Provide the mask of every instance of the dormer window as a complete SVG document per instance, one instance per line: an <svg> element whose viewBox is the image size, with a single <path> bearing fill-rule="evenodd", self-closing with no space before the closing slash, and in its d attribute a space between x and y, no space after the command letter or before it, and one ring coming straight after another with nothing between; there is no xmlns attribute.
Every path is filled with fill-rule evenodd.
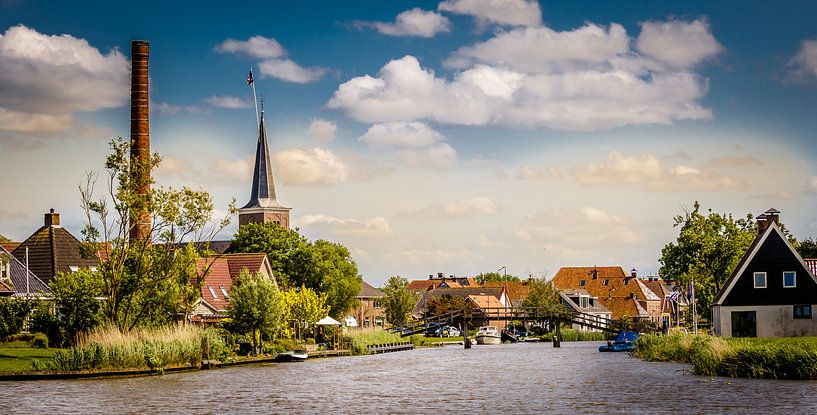
<svg viewBox="0 0 817 415"><path fill-rule="evenodd" d="M609 284L609 279L604 279L603 281L603 285L606 286L610 285Z"/></svg>
<svg viewBox="0 0 817 415"><path fill-rule="evenodd" d="M229 299L229 296L225 288L223 287L219 287L222 294L225 299Z"/></svg>
<svg viewBox="0 0 817 415"><path fill-rule="evenodd" d="M796 272L794 271L787 271L783 272L783 287L786 288L792 288L796 287Z"/></svg>
<svg viewBox="0 0 817 415"><path fill-rule="evenodd" d="M584 287L586 284L586 280L583 279L579 281L579 283L580 287Z"/></svg>
<svg viewBox="0 0 817 415"><path fill-rule="evenodd" d="M766 288L767 286L767 276L766 272L754 272L753 274L754 284L754 288Z"/></svg>

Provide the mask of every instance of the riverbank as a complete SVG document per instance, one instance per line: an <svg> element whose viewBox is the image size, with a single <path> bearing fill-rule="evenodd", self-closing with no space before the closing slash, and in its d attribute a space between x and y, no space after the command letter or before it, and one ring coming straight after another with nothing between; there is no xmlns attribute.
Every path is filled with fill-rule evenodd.
<svg viewBox="0 0 817 415"><path fill-rule="evenodd" d="M763 379L817 380L817 337L763 339L751 338L723 338L706 335L694 335L678 334L661 336L645 334L637 341L633 356L649 361L677 362L690 364L696 375L739 377Z"/></svg>

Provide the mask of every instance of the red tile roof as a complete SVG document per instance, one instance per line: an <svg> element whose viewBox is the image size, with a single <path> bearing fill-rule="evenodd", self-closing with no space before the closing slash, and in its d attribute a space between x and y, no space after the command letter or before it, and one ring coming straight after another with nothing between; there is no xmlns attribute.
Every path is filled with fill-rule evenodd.
<svg viewBox="0 0 817 415"><path fill-rule="evenodd" d="M804 261L809 270L811 271L813 275L817 276L817 259L810 258L808 259L804 259Z"/></svg>
<svg viewBox="0 0 817 415"><path fill-rule="evenodd" d="M559 290L576 289L584 289L592 296L598 298L601 303L611 311L613 319L617 319L624 315L632 316L640 306L636 305L629 305L634 301L619 302L613 303L612 299L623 299L661 302L661 298L646 287L641 280L628 278L622 267L562 267L553 278L554 287Z"/></svg>
<svg viewBox="0 0 817 415"><path fill-rule="evenodd" d="M514 301L519 300L524 300L529 293L531 288L529 283L524 281L517 282L487 282L482 286L489 287L506 288L506 294L510 300Z"/></svg>
<svg viewBox="0 0 817 415"><path fill-rule="evenodd" d="M239 254L228 254L217 257L198 258L197 264L199 275L207 271L201 286L201 298L209 304L221 311L226 310L229 300L230 287L237 278L241 271L245 269L252 273L264 272L266 255L262 253L241 253Z"/></svg>

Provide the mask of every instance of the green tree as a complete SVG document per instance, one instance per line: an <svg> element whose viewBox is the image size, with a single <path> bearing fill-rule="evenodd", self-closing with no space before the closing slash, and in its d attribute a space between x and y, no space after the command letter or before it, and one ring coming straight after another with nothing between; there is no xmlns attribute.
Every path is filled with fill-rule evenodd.
<svg viewBox="0 0 817 415"><path fill-rule="evenodd" d="M799 254L803 258L817 258L817 241L813 237L809 237L800 241L798 249Z"/></svg>
<svg viewBox="0 0 817 415"><path fill-rule="evenodd" d="M273 280L257 273L253 274L244 269L240 273L230 290L231 296L230 303L228 307L228 315L231 319L233 325L243 332L248 332L252 334L253 342L256 351L262 350L262 339L265 335L270 338L274 337L282 322L283 310L282 298Z"/></svg>
<svg viewBox="0 0 817 415"><path fill-rule="evenodd" d="M208 241L229 223L229 217L235 211L233 202L230 207L228 216L219 221L213 221L213 204L211 196L205 190L154 188L147 194L139 194L140 182L132 176L135 171L155 169L162 160L156 153L147 161L132 163L130 157L130 142L120 138L110 142L111 152L105 160L107 197L95 199L94 192L98 175L89 171L85 183L79 187L87 224L82 231L84 242L83 255L102 255L97 271L100 281L102 296L106 298L102 308L104 318L125 331L140 325L161 325L176 319L178 314L190 312L199 294L200 285L207 270L200 272L196 266L198 255L192 244L182 244L184 240ZM150 239L143 241L129 240L128 235L134 220L144 208L151 218Z"/></svg>
<svg viewBox="0 0 817 415"><path fill-rule="evenodd" d="M475 278L479 284L483 284L487 282L520 282L521 280L519 276L501 274L497 272L486 272L488 273L483 273L476 277Z"/></svg>
<svg viewBox="0 0 817 415"><path fill-rule="evenodd" d="M561 314L568 311L562 302L557 290L553 287L553 283L544 279L532 279L530 282L530 290L527 296L524 300L522 306L534 308L541 314Z"/></svg>
<svg viewBox="0 0 817 415"><path fill-rule="evenodd" d="M61 338L71 344L76 343L77 335L97 327L102 320L100 311L102 304L98 298L102 293L102 282L100 276L86 267L75 272L57 274L51 285L58 312L60 323Z"/></svg>
<svg viewBox="0 0 817 415"><path fill-rule="evenodd" d="M0 297L0 340L10 335L20 333L23 327L26 318L36 306L36 300L27 298L9 297Z"/></svg>
<svg viewBox="0 0 817 415"><path fill-rule="evenodd" d="M695 291L699 314L708 316L710 304L751 244L757 233L751 213L744 218L736 219L730 214L720 214L708 210L705 214L701 212L700 204L696 201L694 205L694 209L674 218L674 226L679 228L679 234L675 242L671 242L662 249L660 274L664 278L677 280L681 286L688 286L690 281L695 282Z"/></svg>
<svg viewBox="0 0 817 415"><path fill-rule="evenodd" d="M266 223L249 223L239 227L231 246L237 252L257 253L262 252L267 254L272 269L278 283L283 287L296 287L307 284L301 279L300 283L291 281L290 274L298 271L298 263L304 256L309 245L309 241L298 233L297 229L293 230L284 229L276 223L268 222ZM315 284L308 284L309 287Z"/></svg>
<svg viewBox="0 0 817 415"><path fill-rule="evenodd" d="M453 296L446 294L432 298L427 301L425 305L425 311L428 316L437 316L456 311L461 311L466 312L472 309L471 305L466 298Z"/></svg>
<svg viewBox="0 0 817 415"><path fill-rule="evenodd" d="M12 242L12 240L8 238L1 234L0 235L0 243L7 243Z"/></svg>
<svg viewBox="0 0 817 415"><path fill-rule="evenodd" d="M328 315L330 309L327 303L327 295L324 293L317 294L313 289L303 286L297 289L290 289L282 293L282 297L284 306L284 321L293 321L296 329L295 337L302 339L302 329L308 332L313 332L316 323Z"/></svg>
<svg viewBox="0 0 817 415"><path fill-rule="evenodd" d="M304 286L312 289L319 293L326 293L331 316L341 318L357 304L357 298L362 286L362 279L348 249L341 244L322 240L311 242L294 230L287 230L273 223L243 225L236 234L232 245L237 252L265 252L270 260L276 277L283 287L288 288Z"/></svg>
<svg viewBox="0 0 817 415"><path fill-rule="evenodd" d="M402 326L406 324L419 299L419 295L408 289L409 281L405 278L397 276L390 277L382 291L385 295L382 301L386 316L386 320L393 326Z"/></svg>

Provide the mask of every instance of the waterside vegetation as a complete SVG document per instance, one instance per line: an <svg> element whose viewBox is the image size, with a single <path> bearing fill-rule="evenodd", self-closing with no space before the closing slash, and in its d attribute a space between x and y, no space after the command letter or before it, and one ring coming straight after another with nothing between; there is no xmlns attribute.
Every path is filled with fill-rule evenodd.
<svg viewBox="0 0 817 415"><path fill-rule="evenodd" d="M637 341L634 356L649 361L657 361L686 363L691 365L694 373L698 375L774 379L805 380L817 380L817 337L760 339L756 338L723 338L706 335L673 334L664 336L644 334Z"/></svg>

